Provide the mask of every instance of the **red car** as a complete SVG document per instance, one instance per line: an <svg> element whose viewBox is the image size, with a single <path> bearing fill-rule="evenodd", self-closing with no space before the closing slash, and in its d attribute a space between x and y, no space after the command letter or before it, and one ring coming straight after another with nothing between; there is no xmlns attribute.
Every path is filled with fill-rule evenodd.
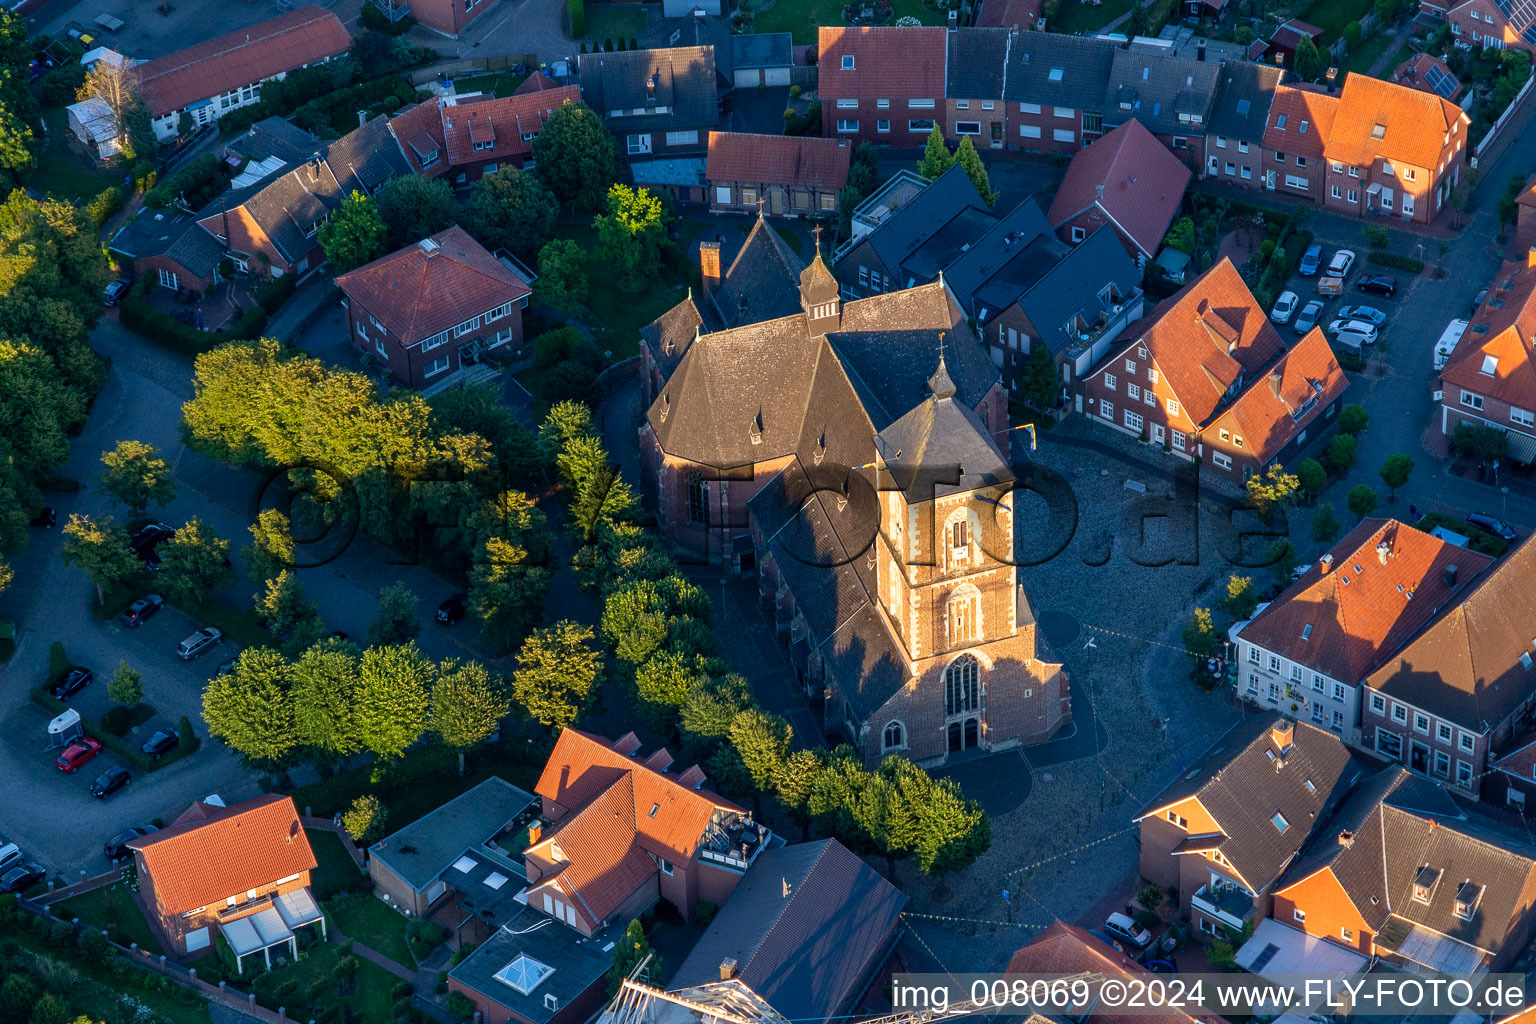
<svg viewBox="0 0 1536 1024"><path fill-rule="evenodd" d="M95 757L102 749L102 743L89 737L72 742L59 756L56 761L56 765L62 772L72 773Z"/></svg>

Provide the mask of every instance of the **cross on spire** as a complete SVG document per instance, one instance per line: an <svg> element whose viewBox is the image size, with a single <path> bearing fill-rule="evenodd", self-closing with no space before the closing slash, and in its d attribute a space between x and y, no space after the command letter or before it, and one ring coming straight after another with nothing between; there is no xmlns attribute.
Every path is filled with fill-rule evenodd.
<svg viewBox="0 0 1536 1024"><path fill-rule="evenodd" d="M759 216L761 220L764 215L764 197L760 196L757 201L757 205L759 210Z"/></svg>
<svg viewBox="0 0 1536 1024"><path fill-rule="evenodd" d="M813 225L812 232L814 237L816 253L819 258L820 255L820 236L822 229L820 224Z"/></svg>

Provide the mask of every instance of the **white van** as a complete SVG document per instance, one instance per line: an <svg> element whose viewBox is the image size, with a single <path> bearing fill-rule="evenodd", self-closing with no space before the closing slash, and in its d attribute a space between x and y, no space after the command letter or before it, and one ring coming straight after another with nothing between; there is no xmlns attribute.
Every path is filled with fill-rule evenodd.
<svg viewBox="0 0 1536 1024"><path fill-rule="evenodd" d="M1434 358L1434 369L1438 371L1445 367L1469 324L1467 319L1454 319L1449 323L1436 344Z"/></svg>

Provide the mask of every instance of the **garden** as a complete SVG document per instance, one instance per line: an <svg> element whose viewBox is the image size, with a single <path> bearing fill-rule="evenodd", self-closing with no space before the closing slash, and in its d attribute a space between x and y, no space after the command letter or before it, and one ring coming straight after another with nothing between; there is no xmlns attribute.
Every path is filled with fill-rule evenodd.
<svg viewBox="0 0 1536 1024"><path fill-rule="evenodd" d="M844 0L775 0L765 8L759 0L744 0L742 10L752 14L752 31L759 33L790 32L796 45L816 43L818 25L834 26L846 24ZM945 25L951 8L959 11L961 0L890 0L878 3L862 1L851 5L859 24L883 24L909 17L924 25ZM864 8L869 8L869 20L865 20ZM877 11L884 21L876 20Z"/></svg>

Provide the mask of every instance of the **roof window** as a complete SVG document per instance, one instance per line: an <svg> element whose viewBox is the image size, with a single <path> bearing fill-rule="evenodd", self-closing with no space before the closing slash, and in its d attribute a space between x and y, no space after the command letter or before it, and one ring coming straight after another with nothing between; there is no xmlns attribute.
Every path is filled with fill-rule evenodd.
<svg viewBox="0 0 1536 1024"><path fill-rule="evenodd" d="M1372 133L1372 138L1379 140L1383 139L1387 127L1383 124L1378 123L1373 126Z"/></svg>
<svg viewBox="0 0 1536 1024"><path fill-rule="evenodd" d="M1289 823L1282 813L1278 811L1272 816L1271 820L1278 831L1282 833L1288 829Z"/></svg>
<svg viewBox="0 0 1536 1024"><path fill-rule="evenodd" d="M1275 126L1277 130L1285 130L1287 119L1287 115L1283 113L1278 115Z"/></svg>
<svg viewBox="0 0 1536 1024"><path fill-rule="evenodd" d="M846 54L841 56L841 70L855 70L855 56Z"/></svg>
<svg viewBox="0 0 1536 1024"><path fill-rule="evenodd" d="M1062 81L1064 72L1062 68L1051 68L1048 77L1049 81L1056 82Z"/></svg>
<svg viewBox="0 0 1536 1024"><path fill-rule="evenodd" d="M1498 357L1494 355L1485 353L1480 371L1484 375L1495 376L1498 366Z"/></svg>
<svg viewBox="0 0 1536 1024"><path fill-rule="evenodd" d="M1309 639L1312 632L1312 624L1305 624L1300 637L1304 640Z"/></svg>

